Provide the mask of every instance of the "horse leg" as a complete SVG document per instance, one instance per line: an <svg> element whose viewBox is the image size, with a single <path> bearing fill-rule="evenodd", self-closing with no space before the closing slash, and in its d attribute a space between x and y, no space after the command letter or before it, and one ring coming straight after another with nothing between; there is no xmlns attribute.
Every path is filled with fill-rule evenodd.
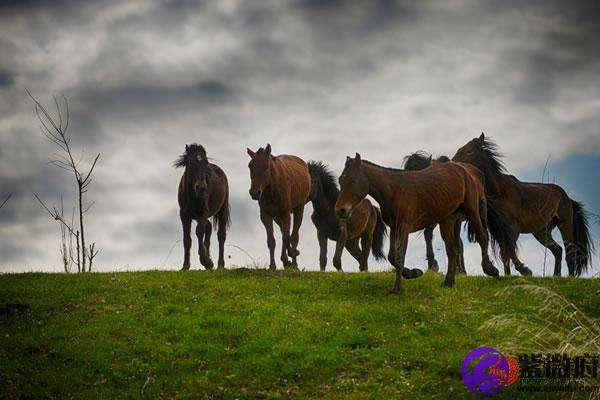
<svg viewBox="0 0 600 400"><path fill-rule="evenodd" d="M183 235L184 256L184 260L182 270L189 270L190 266L190 251L192 243L191 232L191 218L181 211L180 212L180 217L182 225Z"/></svg>
<svg viewBox="0 0 600 400"><path fill-rule="evenodd" d="M500 256L503 264L504 270L504 274L505 276L509 276L511 275L511 271L510 266L511 256L509 250L503 245L501 244L499 245L500 249Z"/></svg>
<svg viewBox="0 0 600 400"><path fill-rule="evenodd" d="M342 263L341 259L344 247L346 247L347 243L347 219L340 219L339 224L340 234L336 242L336 247L333 259L333 265L338 271L342 271Z"/></svg>
<svg viewBox="0 0 600 400"><path fill-rule="evenodd" d="M217 235L219 247L218 268L220 269L225 267L224 254L224 249L226 238L227 222L224 218L220 218L218 222L218 228Z"/></svg>
<svg viewBox="0 0 600 400"><path fill-rule="evenodd" d="M424 236L426 244L426 256L428 263L428 269L435 272L439 272L439 267L437 261L436 261L432 243L433 237L433 233L434 227L429 227L424 230Z"/></svg>
<svg viewBox="0 0 600 400"><path fill-rule="evenodd" d="M297 268L297 256L300 254L297 248L299 241L299 230L303 219L304 205L298 207L292 211L293 217L293 224L292 228L291 237L290 247L288 252L292 258L292 266Z"/></svg>
<svg viewBox="0 0 600 400"><path fill-rule="evenodd" d="M288 213L284 213L284 215L276 221L280 227L282 238L281 260L283 264L284 268L292 266L288 257L288 250L290 247L290 240L291 242L290 231L291 215Z"/></svg>
<svg viewBox="0 0 600 400"><path fill-rule="evenodd" d="M563 241L563 245L566 251L566 258L569 276L575 276L575 265L578 251L577 250L577 246L574 241L573 228L573 223L572 217L560 221L558 225ZM555 269L554 276L560 276L560 271Z"/></svg>
<svg viewBox="0 0 600 400"><path fill-rule="evenodd" d="M275 258L274 255L276 242L275 241L273 230L273 218L269 216L262 212L261 211L260 216L261 220L265 228L267 237L267 244L269 251L270 256L270 260L269 269L274 271L276 268Z"/></svg>
<svg viewBox="0 0 600 400"><path fill-rule="evenodd" d="M456 250L457 254L456 261L456 273L462 275L467 275L464 262L464 253L463 242L460 236L460 233L462 222L459 218L455 223L454 228L454 232L456 243Z"/></svg>
<svg viewBox="0 0 600 400"><path fill-rule="evenodd" d="M357 237L355 238L350 240L346 242L346 246L345 246L348 250L348 251L352 256L354 258L359 262L359 270L363 272L362 265L362 252L359 246L359 240L361 240Z"/></svg>
<svg viewBox="0 0 600 400"><path fill-rule="evenodd" d="M524 276L528 276L532 275L532 271L524 265L524 264L518 257L514 249L510 249L508 252L516 270L522 275ZM519 235L517 232L515 239L515 243L517 242Z"/></svg>
<svg viewBox="0 0 600 400"><path fill-rule="evenodd" d="M401 226L391 230L390 239L390 251L388 257L389 260L395 268L396 272L396 277L394 285L390 292L392 294L400 294L402 291L401 281L404 274L403 272L409 232L405 227Z"/></svg>
<svg viewBox="0 0 600 400"><path fill-rule="evenodd" d="M204 234L204 241L203 239L205 250L206 248L206 254L209 259L210 259L210 242L212 234L212 224L210 220L207 220L205 227Z"/></svg>
<svg viewBox="0 0 600 400"><path fill-rule="evenodd" d="M538 232L533 233L533 234L537 241L551 251L553 255L555 260L554 273L555 276L560 276L562 259L562 249L558 243L552 238L551 230L550 226Z"/></svg>
<svg viewBox="0 0 600 400"><path fill-rule="evenodd" d="M443 286L452 287L455 282L455 277L458 258L458 243L456 235L456 231L455 227L456 223L451 217L439 223L440 232L445 245L448 261L447 271Z"/></svg>
<svg viewBox="0 0 600 400"><path fill-rule="evenodd" d="M198 239L199 245L199 256L201 264L208 270L213 269L214 265L208 254L206 247L204 246L203 239L205 233L205 229L208 221L203 218L198 220L196 228L196 235Z"/></svg>
<svg viewBox="0 0 600 400"><path fill-rule="evenodd" d="M363 233L361 237L361 242L362 260L359 267L360 271L368 272L368 259L372 248L373 236L373 229L368 229L368 226Z"/></svg>
<svg viewBox="0 0 600 400"><path fill-rule="evenodd" d="M320 250L320 255L319 259L320 265L320 269L321 271L325 271L327 263L327 248L328 240L326 236L324 234L317 230L317 236L319 244Z"/></svg>
<svg viewBox="0 0 600 400"><path fill-rule="evenodd" d="M481 248L482 264L483 271L487 275L497 277L499 276L499 272L494 266L489 257L488 251L489 243L489 238L487 232L484 228L481 218L481 215L486 215L487 211L485 200L476 197L471 201L466 201L463 205L464 210L467 218L474 228L476 239Z"/></svg>

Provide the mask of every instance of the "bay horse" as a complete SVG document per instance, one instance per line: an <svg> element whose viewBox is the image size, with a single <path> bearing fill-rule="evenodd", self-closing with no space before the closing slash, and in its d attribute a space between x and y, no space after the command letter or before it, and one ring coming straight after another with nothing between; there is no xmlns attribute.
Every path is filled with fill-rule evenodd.
<svg viewBox="0 0 600 400"><path fill-rule="evenodd" d="M434 160L432 156L423 151L418 151L409 155L404 158L403 167L406 170L416 171L428 168L433 162L445 162L451 160L446 156L441 156ZM428 269L438 273L439 270L439 266L433 250L433 233L435 226L424 228L424 237L426 245L426 257L428 264ZM459 252L459 258L456 272L459 274L466 274L464 259L462 248L463 246L461 237L458 238Z"/></svg>
<svg viewBox="0 0 600 400"><path fill-rule="evenodd" d="M313 206L313 211L311 218L317 230L317 236L320 248L320 270L324 271L327 264L327 246L328 240L336 241L336 249L332 265L341 272L341 258L344 247L359 263L359 271L368 271L368 259L371 252L377 260L386 258L383 252L383 242L387 232L379 210L367 199L363 199L354 209L350 217L341 221L336 214L334 209L339 193L335 178L333 174L323 162L309 161L308 166L311 178L311 185L310 200Z"/></svg>
<svg viewBox="0 0 600 400"><path fill-rule="evenodd" d="M390 247L388 258L396 270L396 278L391 293L401 293L401 278L415 278L423 274L417 269L406 269L404 265L409 234L439 224L448 257L448 269L443 285L453 286L455 278L457 259L457 238L461 220L465 218L472 224L481 250L483 271L488 275L498 276L498 271L493 265L488 254L487 216L483 174L471 165L452 162L436 163L430 167L419 171L409 171L383 167L363 159L357 152L354 159L347 157L344 170L339 179L340 185L340 193L334 209L340 218L347 218L357 204L369 194L379 203L383 219L390 228Z"/></svg>
<svg viewBox="0 0 600 400"><path fill-rule="evenodd" d="M224 246L226 238L226 232L230 224L230 213L228 181L226 175L220 167L209 162L204 147L198 144L194 143L185 146L185 152L174 163L175 168L184 167L184 172L180 180L178 191L178 201L180 209L180 215L183 231L184 260L182 270L190 269L191 228L192 220L196 220L196 234L199 244L199 256L201 264L207 269L212 269L214 265L210 255L210 241L213 224L217 233L219 248L218 268L224 268ZM208 219L213 218L213 223Z"/></svg>
<svg viewBox="0 0 600 400"><path fill-rule="evenodd" d="M249 192L252 199L258 201L260 209L260 217L267 234L267 244L270 254L269 270L276 270L276 265L274 256L275 246L275 240L273 232L273 220L280 227L282 236L282 246L281 257L284 267L290 267L297 268L299 229L302 223L304 207L308 201L311 189L311 179L307 164L297 156L284 154L276 156L271 155L271 145L267 144L264 148L260 148L255 152L247 147L247 152L251 159L248 165L250 171L251 185ZM293 222L292 231L290 236L291 214L293 214Z"/></svg>
<svg viewBox="0 0 600 400"><path fill-rule="evenodd" d="M495 206L507 216L515 245L520 233L532 233L539 242L551 251L555 259L554 276L561 276L562 249L550 234L555 227L559 228L566 251L566 259L570 276L579 276L588 269L594 247L590 234L588 218L582 203L571 199L561 187L555 184L521 182L515 177L507 173L496 144L482 133L479 137L473 139L459 149L452 160L473 164L485 174L486 184L486 191L493 200ZM531 271L517 258L516 245L508 248L500 243L500 253L506 275L510 275L510 260L514 264L517 271L524 275L530 275Z"/></svg>

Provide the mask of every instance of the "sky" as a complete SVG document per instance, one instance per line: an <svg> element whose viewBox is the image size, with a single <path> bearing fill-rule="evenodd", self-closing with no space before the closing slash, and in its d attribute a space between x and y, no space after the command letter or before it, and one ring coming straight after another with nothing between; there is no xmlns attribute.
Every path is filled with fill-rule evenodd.
<svg viewBox="0 0 600 400"><path fill-rule="evenodd" d="M462 145L483 131L498 143L509 171L524 180L557 182L572 198L583 201L590 212L600 213L600 4L596 2L532 1L294 1L109 1L85 2L65 1L5 1L0 4L0 197L12 192L13 197L0 212L0 272L60 271L58 225L48 217L32 197L34 191L51 204L57 204L62 194L69 208L73 197L71 176L47 163L55 150L41 134L26 87L46 105L52 106L52 95L66 95L70 105L72 145L87 161L97 153L102 154L86 201L95 202L87 216L87 240L96 242L101 251L95 261L97 271L144 269L179 269L182 263L181 231L176 194L181 171L171 166L189 142L204 144L210 157L227 172L231 193L232 225L227 237L226 260L229 267L268 262L265 232L259 220L258 204L250 199L247 146L254 150L270 142L274 154L295 154L306 160L323 160L339 175L346 157L359 151L363 158L385 166L399 167L405 154L421 149L436 155L452 155ZM318 246L308 204L301 232L299 264L307 270L318 269ZM529 234L521 238L521 259L538 275L549 274L552 262ZM426 266L422 233L414 233L410 238L407 266ZM468 273L481 273L479 250L474 244L465 248ZM447 268L443 245L436 230L434 248L442 269ZM356 272L357 263L345 254L344 267ZM372 270L389 269L388 263L370 260ZM597 222L592 229L596 238L600 233ZM193 268L199 268L198 257L192 257ZM213 235L213 257L217 245Z"/></svg>

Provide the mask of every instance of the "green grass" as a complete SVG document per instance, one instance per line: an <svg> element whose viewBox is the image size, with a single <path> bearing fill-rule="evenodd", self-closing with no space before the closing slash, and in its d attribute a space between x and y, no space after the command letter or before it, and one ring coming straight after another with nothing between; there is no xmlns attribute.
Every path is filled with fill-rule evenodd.
<svg viewBox="0 0 600 400"><path fill-rule="evenodd" d="M459 364L470 349L482 345L501 346L506 339L500 331L480 327L493 316L504 313L528 313L536 304L533 296L496 296L501 289L516 283L516 278L459 277L454 289L441 288L442 276L430 274L405 283L403 297L386 295L394 276L390 273L351 274L307 272L270 272L258 270L231 271L143 272L74 275L54 274L0 275L0 396L7 398L273 398L363 399L368 398L390 398L455 399L471 398L460 379ZM555 290L592 318L600 318L599 279L530 279L526 280ZM501 398L529 398L510 389L502 393Z"/></svg>

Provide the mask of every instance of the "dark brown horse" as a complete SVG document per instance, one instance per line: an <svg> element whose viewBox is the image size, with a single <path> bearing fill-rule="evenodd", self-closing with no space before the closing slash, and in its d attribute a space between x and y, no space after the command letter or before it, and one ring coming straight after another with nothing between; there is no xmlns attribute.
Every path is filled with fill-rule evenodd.
<svg viewBox="0 0 600 400"><path fill-rule="evenodd" d="M213 224L217 232L219 248L218 268L224 268L224 245L226 238L226 231L230 224L229 193L227 177L221 168L209 162L204 147L195 143L185 147L185 153L178 158L174 164L175 167L184 167L185 169L179 185L178 194L178 201L180 209L180 217L183 229L184 261L182 270L190 269L191 227L192 220L197 220L196 233L199 243L199 253L200 261L206 269L213 269L213 263L210 256L210 241ZM208 218L213 218L212 224Z"/></svg>
<svg viewBox="0 0 600 400"><path fill-rule="evenodd" d="M342 221L344 225L340 226L340 220L335 213L334 207L338 197L339 191L334 176L324 163L312 161L308 163L311 178L311 189L310 200L313 206L313 211L311 218L317 230L317 235L320 248L320 269L324 272L327 262L327 241L332 240L336 242L336 250L333 260L333 264L336 269L341 271L341 258L344 246L359 263L359 271L368 271L368 260L371 250L376 260L385 258L383 251L383 243L386 232L386 226L382 219L380 211L367 199L363 199L354 209L350 217Z"/></svg>
<svg viewBox="0 0 600 400"><path fill-rule="evenodd" d="M448 270L444 282L445 286L453 286L458 255L456 239L460 229L460 222L464 217L472 224L481 248L482 266L485 273L492 276L498 276L498 270L493 266L488 254L487 216L483 176L481 172L469 165L451 162L437 163L421 171L408 171L382 167L362 159L357 152L355 159L347 158L344 170L340 178L340 192L335 208L340 218L347 218L357 204L369 194L380 204L383 219L390 228L390 250L388 256L389 260L396 269L396 278L392 293L401 293L401 277L412 278L422 275L420 270L408 270L404 268L405 257L409 234L439 224L441 234L445 244L448 257Z"/></svg>
<svg viewBox="0 0 600 400"><path fill-rule="evenodd" d="M515 244L520 233L532 233L537 240L551 251L555 259L554 276L561 276L562 249L552 237L551 232L556 226L560 230L566 252L566 259L570 276L577 276L586 271L594 248L590 234L587 216L581 203L571 199L561 187L554 184L532 183L521 182L513 176L507 174L496 145L482 133L480 137L470 141L456 152L452 160L473 164L485 174L486 184L486 191L493 200L494 204L508 219ZM516 270L525 275L530 275L531 271L517 258L516 246L508 247L500 243L500 253L504 266L505 274L510 275L510 260L514 263Z"/></svg>
<svg viewBox="0 0 600 400"><path fill-rule="evenodd" d="M302 222L304 207L308 201L311 189L311 180L307 164L301 158L291 155L272 156L271 147L268 143L265 148L261 148L255 152L250 149L246 149L251 159L248 166L250 171L251 186L249 191L251 198L259 202L261 220L265 227L267 235L267 243L270 254L270 269L275 271L276 267L274 255L275 247L275 241L273 231L273 220L279 225L282 235L282 245L281 260L285 267L297 267L299 231ZM293 228L290 236L291 214L293 214ZM291 263L288 257L292 257Z"/></svg>

